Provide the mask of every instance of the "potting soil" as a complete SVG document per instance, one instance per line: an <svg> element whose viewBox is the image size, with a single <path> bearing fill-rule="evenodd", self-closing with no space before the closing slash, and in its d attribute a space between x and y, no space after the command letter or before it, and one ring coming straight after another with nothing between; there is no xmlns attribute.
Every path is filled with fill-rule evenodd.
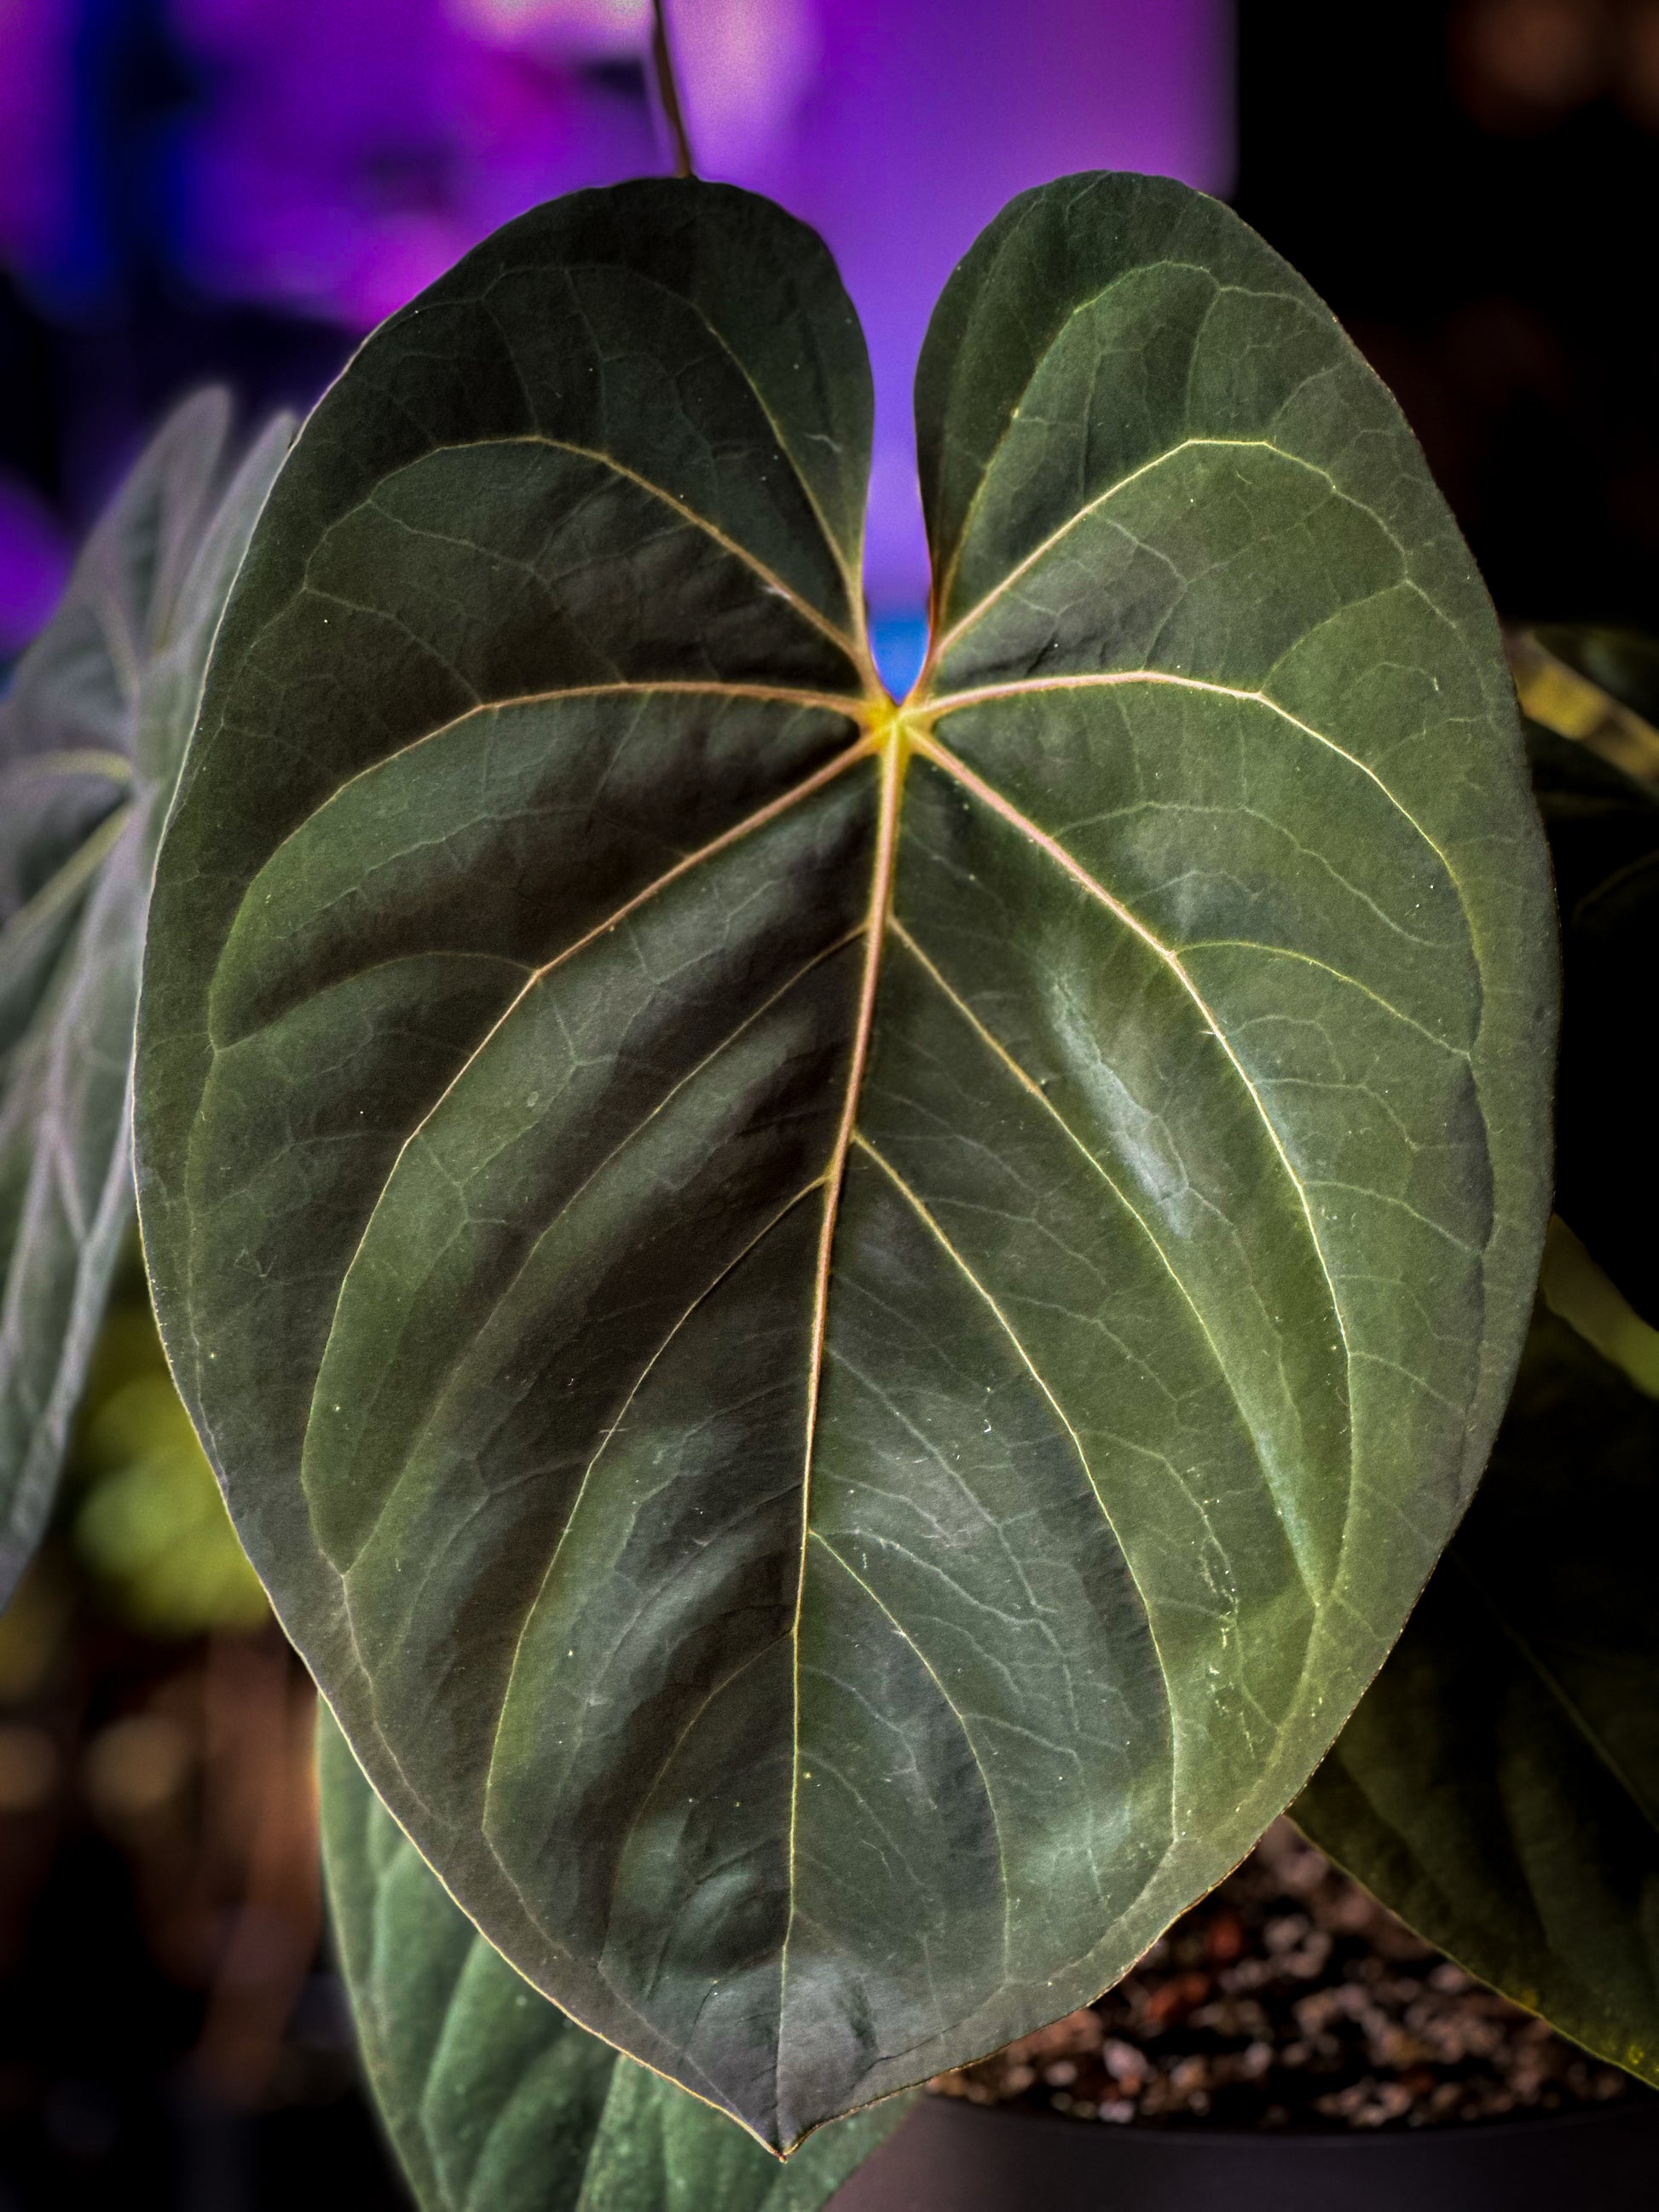
<svg viewBox="0 0 1659 2212"><path fill-rule="evenodd" d="M1234 1874L1171 1928L1127 1977L1094 2004L975 2064L934 2079L933 2092L981 2104L1037 2107L1088 2121L1154 2125L1334 2130L1468 2124L1598 2103L1642 2091L1620 2069L1592 2057L1479 1983L1415 1936L1281 1820Z"/></svg>

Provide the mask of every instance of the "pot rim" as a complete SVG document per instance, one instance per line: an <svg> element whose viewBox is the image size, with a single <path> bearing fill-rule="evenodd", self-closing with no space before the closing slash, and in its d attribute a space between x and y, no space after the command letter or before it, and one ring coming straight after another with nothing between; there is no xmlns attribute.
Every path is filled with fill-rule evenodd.
<svg viewBox="0 0 1659 2212"><path fill-rule="evenodd" d="M1394 2144L1417 2147L1438 2141L1504 2138L1605 2122L1616 2116L1644 2115L1659 2123L1659 2094L1633 2076L1632 2091L1606 2101L1516 2117L1410 2127L1394 2125L1370 2129L1226 2128L1199 2123L1176 2125L1085 2121L1017 2106L984 2106L963 2098L929 2096L928 2104L961 2109L979 2118L1014 2124L1088 2131L1115 2139L1276 2152L1285 2148L1372 2150Z"/></svg>

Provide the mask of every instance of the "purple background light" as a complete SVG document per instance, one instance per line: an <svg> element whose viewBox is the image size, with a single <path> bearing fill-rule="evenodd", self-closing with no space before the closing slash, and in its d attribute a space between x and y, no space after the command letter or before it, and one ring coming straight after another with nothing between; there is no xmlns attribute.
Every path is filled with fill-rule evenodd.
<svg viewBox="0 0 1659 2212"><path fill-rule="evenodd" d="M173 19L208 83L210 98L187 142L181 258L190 277L219 296L278 302L366 330L439 275L481 236L539 198L656 166L654 135L636 88L607 83L603 65L635 58L640 13L631 0L608 10L600 0L173 0Z"/></svg>
<svg viewBox="0 0 1659 2212"><path fill-rule="evenodd" d="M823 57L804 88L791 127L769 130L766 144L750 149L699 128L715 88L701 82L696 33L698 16L744 0L672 0L694 143L705 170L769 193L818 228L832 246L866 326L876 380L878 415L867 561L869 593L878 610L922 601L927 574L915 487L910 395L915 364L932 307L949 272L980 230L1015 192L1068 172L1101 167L1167 173L1217 194L1231 188L1233 156L1230 0L1048 0L1023 8L987 0L811 0Z"/></svg>
<svg viewBox="0 0 1659 2212"><path fill-rule="evenodd" d="M0 471L0 661L21 652L52 610L67 577L70 553L64 532L46 503L9 472Z"/></svg>
<svg viewBox="0 0 1659 2212"><path fill-rule="evenodd" d="M0 0L0 261L37 266L53 252L67 205L74 13L62 0Z"/></svg>
<svg viewBox="0 0 1659 2212"><path fill-rule="evenodd" d="M0 256L46 316L86 329L160 293L199 316L211 307L313 319L358 336L427 283L490 228L542 198L665 166L646 88L650 0L0 0ZM823 231L839 259L869 337L878 399L867 577L877 615L914 627L927 586L912 455L909 392L915 356L938 289L976 232L1016 191L1085 167L1159 170L1223 193L1232 179L1231 0L670 0L670 16L699 170L770 193ZM0 533L21 546L15 501L0 514ZM102 446L82 477L105 473Z"/></svg>

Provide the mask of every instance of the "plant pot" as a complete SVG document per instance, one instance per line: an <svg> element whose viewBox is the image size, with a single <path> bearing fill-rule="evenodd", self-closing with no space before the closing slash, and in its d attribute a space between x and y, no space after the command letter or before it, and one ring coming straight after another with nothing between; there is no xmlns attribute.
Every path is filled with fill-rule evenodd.
<svg viewBox="0 0 1659 2212"><path fill-rule="evenodd" d="M1643 2091L1609 2105L1508 2122L1392 2133L1279 2134L1120 2127L978 2107L962 2100L927 2097L884 2146L834 2197L830 2212L1650 2212L1659 2202L1659 2097Z"/></svg>

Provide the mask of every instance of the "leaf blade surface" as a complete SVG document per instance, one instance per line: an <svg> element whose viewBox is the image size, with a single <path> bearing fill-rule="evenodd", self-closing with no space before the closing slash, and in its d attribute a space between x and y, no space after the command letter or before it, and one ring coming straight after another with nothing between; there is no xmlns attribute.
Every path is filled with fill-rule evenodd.
<svg viewBox="0 0 1659 2212"><path fill-rule="evenodd" d="M1620 1292L1652 1310L1652 1182L1642 1165L1645 1062L1630 1012L1649 969L1658 805L1651 788L1580 743L1529 722L1527 740L1561 903L1564 979L1556 1222L1521 1373L1481 1489L1388 1662L1292 1811L1309 1833L1428 1939L1566 2034L1649 2081L1659 2079L1659 1981L1650 1903L1659 1875L1659 1751L1650 1723L1659 1668L1648 1584L1659 1437L1659 1340Z"/></svg>
<svg viewBox="0 0 1659 2212"><path fill-rule="evenodd" d="M905 2099L829 2128L786 2167L720 2113L592 2037L530 1989L465 1918L377 1798L325 1708L319 1708L319 1758L324 1853L333 1924L368 2077L381 2117L423 2212L696 2212L716 2204L732 2212L815 2212L905 2116Z"/></svg>
<svg viewBox="0 0 1659 2212"><path fill-rule="evenodd" d="M854 324L821 248L778 212L722 188L650 184L562 202L507 228L373 340L301 438L228 614L167 853L142 1019L141 1203L168 1347L250 1549L380 1792L490 1939L576 2017L786 2148L822 2121L996 2045L1094 1995L1237 1858L1302 1782L1383 1653L1467 1496L1513 1357L1540 1224L1547 896L1492 615L1395 410L1306 290L1229 215L1177 187L1110 178L1017 202L1003 229L1076 232L1030 256L1050 291L1022 304L994 225L942 301L919 388L939 638L918 692L896 709L872 676L855 587L868 386ZM1204 353L1216 295L1238 293L1280 319ZM999 332L1049 332L1010 386ZM1372 475L1344 489L1341 422Z"/></svg>

